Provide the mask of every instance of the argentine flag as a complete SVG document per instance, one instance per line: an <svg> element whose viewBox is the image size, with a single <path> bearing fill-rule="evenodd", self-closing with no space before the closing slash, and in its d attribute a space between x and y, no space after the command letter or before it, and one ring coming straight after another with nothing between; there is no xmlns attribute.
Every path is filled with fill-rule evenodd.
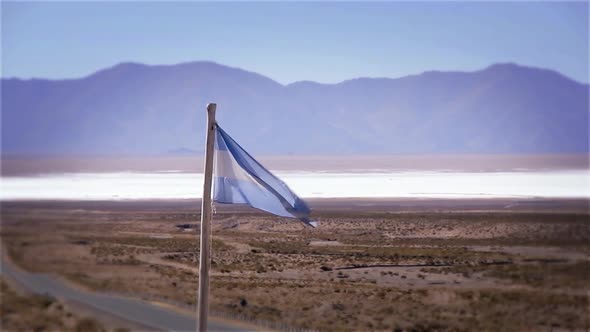
<svg viewBox="0 0 590 332"><path fill-rule="evenodd" d="M216 125L215 135L213 201L218 203L231 204L246 204L250 206L279 216L297 218L310 226L317 227L317 223L309 219L310 210L306 203L290 190L287 185L265 168L251 156L218 125Z"/></svg>

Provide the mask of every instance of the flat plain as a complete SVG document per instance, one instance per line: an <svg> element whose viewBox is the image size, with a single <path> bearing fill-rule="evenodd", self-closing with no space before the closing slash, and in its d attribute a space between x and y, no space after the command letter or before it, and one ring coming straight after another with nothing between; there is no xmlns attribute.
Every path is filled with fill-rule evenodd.
<svg viewBox="0 0 590 332"><path fill-rule="evenodd" d="M241 207L217 205L214 214L211 292L211 313L215 315L268 322L275 326L327 331L584 331L589 328L590 228L587 200L516 200L486 199L462 200L329 199L311 201L313 216L321 225L315 230L295 220L279 218ZM3 202L1 238L4 250L13 263L29 271L51 273L87 290L122 294L163 304L182 310L194 310L197 294L200 202L196 200L155 200L151 201L59 202ZM9 321L3 314L3 330L19 330L18 321L27 318L12 310Z"/></svg>

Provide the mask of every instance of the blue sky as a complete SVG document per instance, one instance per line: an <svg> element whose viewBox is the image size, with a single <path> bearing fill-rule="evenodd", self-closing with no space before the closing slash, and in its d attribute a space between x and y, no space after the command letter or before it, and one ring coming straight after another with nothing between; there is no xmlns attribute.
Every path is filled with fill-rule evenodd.
<svg viewBox="0 0 590 332"><path fill-rule="evenodd" d="M154 64L169 64L198 60L208 60L257 72L283 83L305 80L331 83L357 77L397 77L432 70L476 70L498 62L510 62L553 69L579 81L588 82L589 68L588 2L565 3L561 2L375 2L371 3L331 2L318 3L308 2L211 3L193 2L156 3L148 2L49 2L15 3L2 2L2 77L19 77L68 78L85 76L99 69L126 61Z"/></svg>

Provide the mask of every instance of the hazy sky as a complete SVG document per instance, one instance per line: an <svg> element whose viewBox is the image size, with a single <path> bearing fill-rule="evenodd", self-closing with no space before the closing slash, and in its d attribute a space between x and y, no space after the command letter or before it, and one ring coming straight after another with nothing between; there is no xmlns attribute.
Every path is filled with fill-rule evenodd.
<svg viewBox="0 0 590 332"><path fill-rule="evenodd" d="M305 80L336 82L360 76L381 77L397 77L429 70L475 70L500 61L555 69L579 81L588 82L589 37L588 28L588 2L499 2L485 3L443 2L305 3L206 3L184 2L167 3L135 2L101 2L62 2L2 3L2 77L22 77L67 78L83 76L123 61L131 61L152 64L168 64L198 60L208 60L257 72L283 83Z"/></svg>

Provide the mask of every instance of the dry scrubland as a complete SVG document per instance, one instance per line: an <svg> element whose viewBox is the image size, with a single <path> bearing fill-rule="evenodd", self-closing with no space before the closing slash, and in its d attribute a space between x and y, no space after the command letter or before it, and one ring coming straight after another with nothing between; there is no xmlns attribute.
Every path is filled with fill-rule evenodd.
<svg viewBox="0 0 590 332"><path fill-rule="evenodd" d="M102 324L92 317L81 317L72 312L72 308L65 304L50 296L45 295L29 294L24 291L20 291L16 290L7 284L4 280L0 279L0 291L2 295L0 303L0 325L4 331L62 331L85 332L101 332L107 330ZM124 332L129 330L122 328L115 328L114 332Z"/></svg>
<svg viewBox="0 0 590 332"><path fill-rule="evenodd" d="M321 225L318 229L310 229L295 221L244 211L220 208L214 217L211 310L218 313L241 314L254 319L282 322L293 327L331 331L405 330L412 331L585 331L589 325L588 283L590 279L588 214L583 212L512 211L500 208L495 211L404 211L397 208L387 212L387 206L346 209L333 204L329 209L316 208L314 212ZM141 203L68 204L54 203L3 203L1 239L13 262L28 270L56 273L87 289L120 293L187 308L195 305L197 288L198 242L195 230L180 230L176 224L195 224L199 217L195 202L174 205ZM3 300L14 297L3 282ZM6 309L2 306L3 327L20 327L4 323Z"/></svg>

